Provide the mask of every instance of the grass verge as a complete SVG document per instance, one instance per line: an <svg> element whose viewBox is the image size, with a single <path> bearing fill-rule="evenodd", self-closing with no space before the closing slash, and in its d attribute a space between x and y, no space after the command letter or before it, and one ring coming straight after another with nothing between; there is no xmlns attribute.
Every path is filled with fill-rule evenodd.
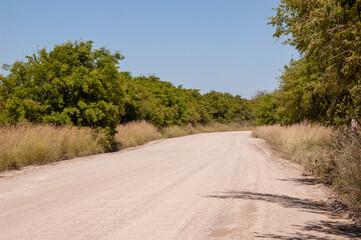
<svg viewBox="0 0 361 240"><path fill-rule="evenodd" d="M167 127L163 129L163 135L166 137L177 137L182 136L199 133L215 132L236 131L240 131L251 130L252 126L250 125L238 123L226 123L228 124L220 123L211 123L204 125L200 125L200 124L193 127L185 126L177 126L179 125L171 126Z"/></svg>
<svg viewBox="0 0 361 240"><path fill-rule="evenodd" d="M330 184L337 191L345 196L356 217L360 220L361 214L361 133L352 131L347 129L341 129L335 130L331 128L318 125L313 125L305 123L293 125L288 127L282 127L278 125L257 127L253 132L254 137L265 139L272 147L282 153L284 157L289 159L304 166L306 171L317 176L326 183Z"/></svg>
<svg viewBox="0 0 361 240"><path fill-rule="evenodd" d="M105 148L102 144L103 136L92 129L66 126L60 127L42 124L43 125L25 124L20 125L0 127L0 171L14 169L18 169L24 166L38 164L42 164L83 156L104 152ZM205 125L199 125L195 127L181 126L171 126L160 130L151 124L141 121L137 121L118 126L116 129L118 133L115 136L115 142L116 146L119 150L125 148L137 146L153 140L164 138L175 137L204 132L229 131L250 129L247 126L236 123L224 124L216 123Z"/></svg>
<svg viewBox="0 0 361 240"><path fill-rule="evenodd" d="M101 136L91 129L72 127L67 126L61 127L57 127L49 125L27 125L23 125L3 127L0 128L0 171L12 169L18 169L24 166L34 164L43 164L51 162L99 153L104 151L103 147L100 143Z"/></svg>

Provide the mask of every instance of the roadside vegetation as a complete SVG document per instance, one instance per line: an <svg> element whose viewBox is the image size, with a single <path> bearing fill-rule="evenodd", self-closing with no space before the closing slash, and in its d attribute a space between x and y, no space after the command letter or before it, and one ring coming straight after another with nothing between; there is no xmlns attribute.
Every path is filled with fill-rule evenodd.
<svg viewBox="0 0 361 240"><path fill-rule="evenodd" d="M131 122L126 124L118 125L116 129L117 133L115 136L116 148L120 150L125 148L138 146L150 141L163 138L163 136L157 127L152 124L140 121L135 122Z"/></svg>
<svg viewBox="0 0 361 240"><path fill-rule="evenodd" d="M216 132L237 131L242 131L251 130L252 126L246 123L239 123L235 122L227 123L221 123L213 122L215 123L204 124L206 125L200 124L198 124L194 126L180 126L176 125L167 127L163 129L163 135L167 137L176 137L199 133Z"/></svg>
<svg viewBox="0 0 361 240"><path fill-rule="evenodd" d="M104 142L105 134L90 128L85 128L70 126L58 126L46 124L38 124L22 123L17 125L0 127L0 171L15 169L19 169L25 166L44 164L62 160L105 152L106 148ZM120 150L141 145L150 141L165 138L175 137L198 133L222 131L233 131L250 129L241 124L233 123L226 124L216 123L205 125L199 125L195 127L185 126L172 126L160 129L150 123L143 121L137 121L119 125L116 127L115 144L116 150Z"/></svg>
<svg viewBox="0 0 361 240"><path fill-rule="evenodd" d="M42 48L24 60L3 66L7 76L0 75L0 170L18 168L31 164L40 164L107 151L113 151L142 144L159 138L181 136L201 132L237 129L233 122L241 123L251 121L250 101L239 96L213 91L202 95L197 89L186 89L161 80L155 76L133 76L128 72L119 72L119 63L124 57L118 52L113 53L105 48L94 49L92 41L70 41L63 44L55 45L53 49Z"/></svg>
<svg viewBox="0 0 361 240"><path fill-rule="evenodd" d="M317 176L325 182L330 184L337 190L349 199L350 205L360 217L361 213L361 148L360 126L355 130L351 130L351 121L361 123L361 1L335 0L319 1L307 0L303 1L281 0L275 15L269 18L269 23L275 27L274 37L282 39L283 43L295 47L300 53L300 59L291 59L279 77L279 88L271 92L258 92L252 100L254 123L258 125L273 125L259 127L253 132L256 137L263 138L274 148L293 161L302 164L308 172Z"/></svg>
<svg viewBox="0 0 361 240"><path fill-rule="evenodd" d="M164 138L168 138L177 137L200 133L215 132L234 131L238 131L251 130L251 126L245 124L235 123L234 122L225 124L226 123L211 123L203 125L199 124L195 126L181 125L175 125L166 127L162 129L158 128L152 124L144 121L138 121L134 122L130 122L126 124L119 125L116 130L117 130L117 134L115 136L115 140L118 150L130 147L138 146L150 141Z"/></svg>
<svg viewBox="0 0 361 240"><path fill-rule="evenodd" d="M21 124L16 126L0 127L0 170L18 169L24 166L35 164L43 164L51 162L83 156L104 152L105 149L102 143L102 134L97 133L95 130L68 126L36 125L27 124Z"/></svg>
<svg viewBox="0 0 361 240"><path fill-rule="evenodd" d="M255 122L259 124L276 124L289 125L305 121L317 123L324 125L342 127L350 125L352 118L361 121L361 1L347 0L326 0L322 1L306 0L301 1L287 0L281 0L279 5L275 10L275 15L269 18L269 24L275 27L274 37L283 40L283 44L290 45L300 52L300 59L291 59L289 64L284 67L283 71L278 78L279 82L279 88L272 92L260 92L253 98Z"/></svg>
<svg viewBox="0 0 361 240"><path fill-rule="evenodd" d="M256 127L253 132L254 137L265 139L274 149L281 153L286 158L304 166L306 174L312 174L319 177L323 182L328 184L348 198L349 205L360 218L361 208L361 157L360 153L361 145L361 133L358 131L354 131L346 129L337 129L316 124L301 123L285 127L277 125Z"/></svg>

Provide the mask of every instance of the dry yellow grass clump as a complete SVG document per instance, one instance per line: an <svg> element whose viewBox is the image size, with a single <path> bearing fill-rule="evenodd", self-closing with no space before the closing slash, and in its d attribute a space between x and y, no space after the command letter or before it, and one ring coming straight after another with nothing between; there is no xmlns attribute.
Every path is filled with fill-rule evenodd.
<svg viewBox="0 0 361 240"><path fill-rule="evenodd" d="M90 129L66 126L62 127L58 127L47 125L24 125L1 127L0 130L0 170L15 169L28 165L35 164L42 164L75 157L88 155L103 152L104 148L100 143L101 136L97 134L94 130Z"/></svg>
<svg viewBox="0 0 361 240"><path fill-rule="evenodd" d="M242 131L251 130L252 128L253 127L246 124L242 124L237 122L225 123L221 123L213 122L215 123L210 123L206 125L197 125L196 128L198 131L203 132L213 132L232 131Z"/></svg>
<svg viewBox="0 0 361 240"><path fill-rule="evenodd" d="M157 128L153 125L149 123L142 121L135 121L137 122L132 122L122 125L118 125L116 129L117 133L115 136L115 141L118 149L122 149L124 148L138 146L150 141L162 138L162 135Z"/></svg>
<svg viewBox="0 0 361 240"><path fill-rule="evenodd" d="M169 138L182 136L194 134L199 133L201 132L196 129L196 128L188 126L183 126L173 125L175 126L170 126L163 129L163 133L165 137Z"/></svg>
<svg viewBox="0 0 361 240"><path fill-rule="evenodd" d="M163 133L166 137L177 137L182 136L199 133L215 132L232 131L240 131L249 130L253 129L250 126L238 123L221 123L213 122L215 123L211 123L204 125L199 124L193 127L185 126L179 126L177 125L164 128Z"/></svg>
<svg viewBox="0 0 361 240"><path fill-rule="evenodd" d="M323 148L330 144L334 135L333 129L331 128L319 125L315 125L304 123L296 124L291 126L283 127L279 125L265 126L258 127L254 129L253 134L255 137L265 139L271 146L280 151L286 156L297 162L301 163L305 159L305 155L308 155L312 150L312 152L325 149Z"/></svg>

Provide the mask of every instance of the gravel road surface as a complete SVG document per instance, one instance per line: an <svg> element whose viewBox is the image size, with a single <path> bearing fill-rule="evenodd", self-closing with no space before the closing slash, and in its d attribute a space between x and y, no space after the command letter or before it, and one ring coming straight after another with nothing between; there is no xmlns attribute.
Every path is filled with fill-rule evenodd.
<svg viewBox="0 0 361 240"><path fill-rule="evenodd" d="M355 239L361 236L359 230L348 221L332 213L325 203L328 196L325 188L314 179L302 176L302 171L296 166L274 156L262 140L250 138L251 132L229 132L227 133L208 133L156 141L134 149L71 160L45 166L29 167L19 171L4 172L0 176L0 239L157 239L284 239Z"/></svg>

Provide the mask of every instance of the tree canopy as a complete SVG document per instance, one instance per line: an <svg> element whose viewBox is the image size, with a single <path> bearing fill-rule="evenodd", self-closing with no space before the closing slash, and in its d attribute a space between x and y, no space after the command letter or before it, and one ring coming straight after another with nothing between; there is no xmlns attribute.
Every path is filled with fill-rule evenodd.
<svg viewBox="0 0 361 240"><path fill-rule="evenodd" d="M301 59L296 61L292 60L280 77L280 88L275 92L275 96L280 106L276 111L278 121L285 124L289 124L306 120L341 126L349 123L351 118L361 118L361 12L361 0L282 0L276 9L276 15L270 18L270 24L276 27L274 36L278 38L285 37L284 43L295 47L301 53Z"/></svg>
<svg viewBox="0 0 361 240"><path fill-rule="evenodd" d="M1 99L3 100L1 114L2 120L8 122L26 121L84 126L107 129L111 131L119 121L119 116L123 111L124 92L119 80L118 63L124 57L117 53L112 54L104 48L94 50L91 41L83 42L75 41L57 45L49 52L44 48L31 56L27 56L27 61L17 61L10 66L6 66L10 73L7 77L1 77Z"/></svg>

